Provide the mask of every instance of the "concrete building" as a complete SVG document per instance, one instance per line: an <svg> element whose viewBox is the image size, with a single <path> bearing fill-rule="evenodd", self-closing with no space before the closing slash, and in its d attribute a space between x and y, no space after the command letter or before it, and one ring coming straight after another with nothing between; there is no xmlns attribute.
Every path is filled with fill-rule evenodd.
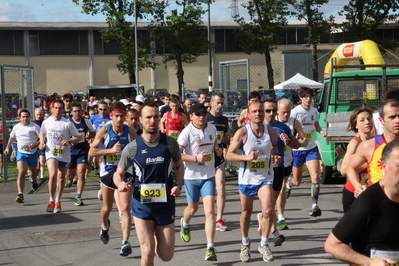
<svg viewBox="0 0 399 266"><path fill-rule="evenodd" d="M34 67L35 90L40 93L51 94L55 92L61 94L71 91L86 91L86 86L93 85L126 84L130 81L127 75L122 75L115 66L118 62L118 49L102 41L99 31L107 27L107 23L89 22L0 22L0 64L15 65L28 65ZM213 66L214 88L218 89L220 85L219 63L232 60L250 59L250 89L267 88L265 61L264 56L254 52L250 55L243 53L234 35L233 31L239 27L235 22L212 22L212 39L218 45L212 56ZM280 83L298 73L311 77L311 54L305 40L307 33L304 25L299 23L291 23L286 29L285 39L272 54L275 84ZM177 91L177 81L175 67L171 64L164 66L160 55L155 55L155 61L160 64L155 70L147 69L140 72L140 83L144 84L146 90L153 88L167 88L171 94ZM186 89L208 88L208 57L205 53L194 64L184 64L185 80ZM325 64L329 57L328 53L334 50L340 42L332 38L326 43L321 43L318 47L320 56L324 56L320 61L319 66L320 80L323 76L322 72ZM232 77L231 87L240 88L240 82L245 82L246 76L240 79L241 71ZM147 23L138 23L139 34L145 34ZM389 37L399 39L396 29L395 36ZM388 30L392 31L393 27Z"/></svg>

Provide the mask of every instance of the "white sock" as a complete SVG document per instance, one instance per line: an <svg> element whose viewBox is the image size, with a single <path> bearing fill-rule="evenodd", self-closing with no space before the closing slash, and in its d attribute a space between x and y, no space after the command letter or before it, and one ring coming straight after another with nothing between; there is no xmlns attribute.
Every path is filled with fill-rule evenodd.
<svg viewBox="0 0 399 266"><path fill-rule="evenodd" d="M207 249L211 248L212 247L213 249L214 245L213 243L208 243L207 245Z"/></svg>
<svg viewBox="0 0 399 266"><path fill-rule="evenodd" d="M264 245L268 243L268 239L262 236L261 239L261 245Z"/></svg>
<svg viewBox="0 0 399 266"><path fill-rule="evenodd" d="M284 216L282 214L278 214L278 220L284 219Z"/></svg>
<svg viewBox="0 0 399 266"><path fill-rule="evenodd" d="M184 218L183 220L183 224L182 222L183 227L188 228L190 227L190 224L185 223Z"/></svg>
<svg viewBox="0 0 399 266"><path fill-rule="evenodd" d="M248 245L250 243L250 239L247 237L243 237L242 239L242 243L246 245Z"/></svg>

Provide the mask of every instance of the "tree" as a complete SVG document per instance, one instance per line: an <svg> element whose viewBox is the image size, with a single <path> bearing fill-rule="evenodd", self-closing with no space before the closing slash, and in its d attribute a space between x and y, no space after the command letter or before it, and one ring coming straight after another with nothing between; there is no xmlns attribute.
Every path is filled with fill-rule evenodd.
<svg viewBox="0 0 399 266"><path fill-rule="evenodd" d="M399 16L398 10L399 6L399 0L381 0L377 1L371 0L350 0L338 14L345 17L347 20L340 25L343 31L343 37L345 42L353 42L367 39L372 40L388 49L393 49L397 46L397 42L393 40L383 40L379 37L376 34L378 26L390 21L394 22Z"/></svg>
<svg viewBox="0 0 399 266"><path fill-rule="evenodd" d="M108 43L119 46L120 50L120 54L118 58L121 62L117 64L118 70L124 74L129 74L129 83L136 84L135 69L135 42L132 24L128 19L131 20L134 16L134 0L72 0L77 5L82 4L82 13L93 15L100 13L104 14L109 27L101 31L101 35L103 40ZM138 48L139 66L139 70L148 67L154 68L155 66L150 57L151 49L149 41L142 40ZM154 1L138 0L137 3L137 14L138 18L143 19L144 15L151 14L156 17L158 15L153 12L156 8L160 8L164 6L163 2Z"/></svg>
<svg viewBox="0 0 399 266"><path fill-rule="evenodd" d="M326 5L330 0L302 0L294 4L294 8L296 9L297 13L298 20L305 20L307 24L308 33L308 37L306 39L312 48L312 70L313 80L317 81L319 80L318 73L318 68L317 47L318 43L322 40L328 37L332 27L334 18L332 16L328 19L325 19L322 12L319 11L319 9L322 5Z"/></svg>
<svg viewBox="0 0 399 266"><path fill-rule="evenodd" d="M203 24L202 17L207 11L203 9L203 4L211 3L214 0L184 0L180 1L176 0L175 3L181 10L180 14L177 9L173 10L168 14L165 12L163 16L158 16L149 27L154 37L158 49L157 53L162 54L163 58L163 63L174 62L178 84L178 90L180 93L184 82L184 76L183 63L190 64L194 62L208 49L210 44L207 39L206 28Z"/></svg>
<svg viewBox="0 0 399 266"><path fill-rule="evenodd" d="M284 30L283 26L287 25L287 18L294 13L288 10L288 5L293 4L296 0L276 0L272 1L268 0L253 0L241 5L246 8L251 19L249 22L245 21L243 17L235 17L234 19L241 27L239 31L237 31L236 37L241 40L246 40L241 42L241 46L246 54L250 54L255 51L265 55L266 66L269 88L274 88L274 73L271 61L271 54L279 43L280 45Z"/></svg>

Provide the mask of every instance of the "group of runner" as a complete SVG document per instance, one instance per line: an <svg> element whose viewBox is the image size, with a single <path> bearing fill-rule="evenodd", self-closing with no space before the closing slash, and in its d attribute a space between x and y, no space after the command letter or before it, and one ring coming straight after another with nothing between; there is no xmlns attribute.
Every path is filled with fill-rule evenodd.
<svg viewBox="0 0 399 266"><path fill-rule="evenodd" d="M248 237L254 197L258 196L262 206L261 212L257 215L259 223L258 229L262 236L258 248L265 261L272 261L274 257L268 245L268 236L272 233L274 246L280 246L286 239L278 231L289 229L284 217L285 197L290 194L292 185L299 186L302 176L302 167L306 162L312 181L310 216L321 216L321 211L318 205L320 165L320 158L313 136L315 131L325 136L318 123L318 111L311 106L313 91L303 87L299 95L303 103L292 110L292 103L285 99L278 102L269 99L262 103L262 96L257 92L250 92L249 107L243 111L238 122L239 128L231 140L228 118L222 115L225 97L220 93L214 93L207 108L206 94L200 94L198 100L186 113L174 95L167 95L168 104L160 109L153 103L145 103L139 112L127 109L123 102L99 103L97 115L92 116L89 120L83 117L82 106L56 99L51 105L51 116L44 120L40 128L29 121L30 113L26 110L21 110L19 127L26 127L24 131L15 127L11 133L9 145L16 139L18 146L18 163L23 165L22 169L31 168L32 182L36 179L38 150L44 150L49 174L49 193L48 212L61 212L61 196L67 179L67 187L76 173L78 180L75 206L84 205L82 196L87 168L93 157L97 158L100 165L101 196L102 200L100 240L105 244L109 242L110 215L114 199L121 214L122 244L120 255L127 256L133 252L129 241L132 213L142 254L142 265L152 265L155 255L165 261L172 260L175 243L175 197L180 195L183 183L188 205L180 216L180 237L185 243L191 240L190 222L198 210L201 195L204 207L206 241L205 260L216 261L217 257L214 245L215 239L215 230L228 231L223 215L226 202L225 185L226 160L240 162L238 181L241 204L240 224L242 233L241 260L247 263L250 259L250 241ZM16 202L25 202L22 196L24 176L22 171L17 183L19 192ZM291 173L293 167L293 178L284 185ZM274 211L277 201L278 215ZM91 142L89 150L86 142ZM68 114L69 120L62 115ZM8 145L4 154L8 154Z"/></svg>

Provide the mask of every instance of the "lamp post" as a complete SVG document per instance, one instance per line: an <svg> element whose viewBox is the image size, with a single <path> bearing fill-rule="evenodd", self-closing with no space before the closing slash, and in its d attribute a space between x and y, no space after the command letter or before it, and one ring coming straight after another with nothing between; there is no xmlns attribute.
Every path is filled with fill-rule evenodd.
<svg viewBox="0 0 399 266"><path fill-rule="evenodd" d="M212 89L213 85L212 80L213 82L212 75L212 49L210 45L208 51L209 61L209 73L208 77L209 85L209 93L212 93ZM211 27L210 22L211 18L210 13L210 2L208 2L208 38L209 44L211 44Z"/></svg>
<svg viewBox="0 0 399 266"><path fill-rule="evenodd" d="M136 76L136 87L137 95L143 95L144 93L145 92L141 92L140 88L139 77L139 70L138 53L138 49L137 30L137 9L137 0L134 0L134 5L135 23L135 52Z"/></svg>

